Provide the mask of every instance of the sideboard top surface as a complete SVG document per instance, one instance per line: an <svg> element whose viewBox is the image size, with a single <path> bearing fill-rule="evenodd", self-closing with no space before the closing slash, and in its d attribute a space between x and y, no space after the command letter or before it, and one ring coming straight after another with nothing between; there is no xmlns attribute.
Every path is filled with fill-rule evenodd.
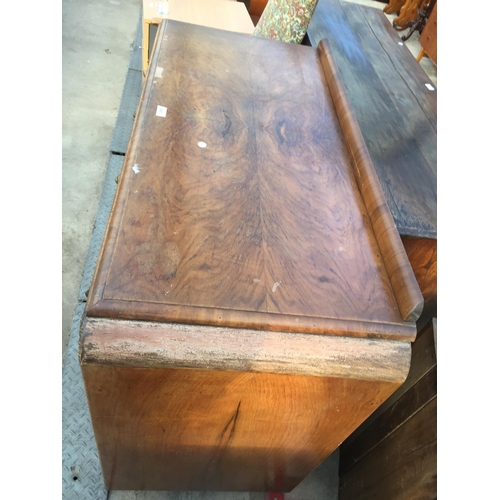
<svg viewBox="0 0 500 500"><path fill-rule="evenodd" d="M328 334L337 320L373 325L376 331L397 332L404 326L365 205L357 186L346 145L317 53L315 48L283 43L168 20L161 24L141 101L87 307L87 316L178 322Z"/></svg>

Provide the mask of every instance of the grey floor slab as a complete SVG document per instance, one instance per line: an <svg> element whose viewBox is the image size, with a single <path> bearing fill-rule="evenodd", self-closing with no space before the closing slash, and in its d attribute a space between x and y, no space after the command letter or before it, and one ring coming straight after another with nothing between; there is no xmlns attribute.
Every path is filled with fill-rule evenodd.
<svg viewBox="0 0 500 500"><path fill-rule="evenodd" d="M85 0L63 0L62 7L62 220L62 360L65 354L85 263L105 176L109 155L109 148L120 104L120 98L129 66L138 19L141 0Z"/></svg>
<svg viewBox="0 0 500 500"><path fill-rule="evenodd" d="M104 235L110 213L116 190L118 178L121 172L124 156L118 155L110 154L102 195L100 200L90 244L79 292L79 301L86 302L87 298L87 293L90 287Z"/></svg>
<svg viewBox="0 0 500 500"><path fill-rule="evenodd" d="M129 65L129 69L133 69L138 71L142 71L142 35L143 31L142 20L142 6L141 4L140 12L137 24L135 37L133 44L132 53Z"/></svg>
<svg viewBox="0 0 500 500"><path fill-rule="evenodd" d="M284 495L286 500L338 500L338 479L339 451L337 450L312 472L291 492ZM109 491L109 500L268 500L269 496L263 493L248 492L250 493L232 492L177 492L155 491Z"/></svg>
<svg viewBox="0 0 500 500"><path fill-rule="evenodd" d="M62 405L62 499L67 500L105 500L107 496L104 486L94 435L78 358L78 344L79 328L85 305L84 303L78 303L73 319L68 348L63 370Z"/></svg>

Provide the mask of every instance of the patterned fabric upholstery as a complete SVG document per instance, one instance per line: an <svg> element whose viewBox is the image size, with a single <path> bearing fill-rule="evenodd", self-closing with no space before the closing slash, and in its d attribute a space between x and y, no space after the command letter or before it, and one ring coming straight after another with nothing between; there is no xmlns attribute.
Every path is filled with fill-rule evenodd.
<svg viewBox="0 0 500 500"><path fill-rule="evenodd" d="M252 35L266 38L300 44L304 37L317 4L318 0L269 0L255 29Z"/></svg>

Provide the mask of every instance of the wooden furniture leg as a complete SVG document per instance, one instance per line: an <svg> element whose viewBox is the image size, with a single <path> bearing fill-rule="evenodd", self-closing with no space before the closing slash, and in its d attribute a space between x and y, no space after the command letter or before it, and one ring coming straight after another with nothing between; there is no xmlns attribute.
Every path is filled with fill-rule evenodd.
<svg viewBox="0 0 500 500"><path fill-rule="evenodd" d="M386 7L384 7L383 12L387 14L398 13L399 13L406 0L390 0L390 1Z"/></svg>
<svg viewBox="0 0 500 500"><path fill-rule="evenodd" d="M429 5L428 14L428 18L424 26L421 31L421 35L419 40L422 50L429 59L437 66L437 2L433 7Z"/></svg>
<svg viewBox="0 0 500 500"><path fill-rule="evenodd" d="M422 47L419 53L416 58L417 62L420 62L425 53L424 49Z"/></svg>
<svg viewBox="0 0 500 500"><path fill-rule="evenodd" d="M400 14L393 22L394 27L403 30L409 27L411 22L415 20L419 17L419 10L424 2L424 0L407 0L401 9Z"/></svg>

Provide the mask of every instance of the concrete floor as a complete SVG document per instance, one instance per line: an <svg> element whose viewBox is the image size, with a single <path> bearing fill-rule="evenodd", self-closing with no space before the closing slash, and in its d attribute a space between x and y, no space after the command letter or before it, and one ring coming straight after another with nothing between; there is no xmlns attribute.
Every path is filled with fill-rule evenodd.
<svg viewBox="0 0 500 500"><path fill-rule="evenodd" d="M141 0L63 0L62 55L63 94L62 99L63 117L62 155L63 249L62 354L64 359L78 294L109 157L109 148L131 53Z"/></svg>
<svg viewBox="0 0 500 500"><path fill-rule="evenodd" d="M84 2L77 0L63 0L63 54L63 172L63 290L62 349L63 361L66 352L73 314L77 303L78 293L86 260L109 157L109 148L131 53L141 0L88 0ZM292 493L287 495L288 500L313 499L336 499L338 495L338 453L336 452L301 483ZM237 494L146 492L124 492L112 491L109 498L113 500L152 499L183 499L254 500L263 498L262 494L241 493ZM421 64L433 83L437 86L437 71L430 60L424 59ZM420 49L417 32L406 44L416 57ZM381 9L385 4L370 0L347 0ZM392 21L394 15L388 17Z"/></svg>
<svg viewBox="0 0 500 500"><path fill-rule="evenodd" d="M286 500L338 500L338 474L339 454L337 450L310 474L291 492L285 494ZM232 492L174 492L158 491L154 492L138 491L111 491L107 500L269 500L273 499L272 495L268 496L262 493Z"/></svg>

